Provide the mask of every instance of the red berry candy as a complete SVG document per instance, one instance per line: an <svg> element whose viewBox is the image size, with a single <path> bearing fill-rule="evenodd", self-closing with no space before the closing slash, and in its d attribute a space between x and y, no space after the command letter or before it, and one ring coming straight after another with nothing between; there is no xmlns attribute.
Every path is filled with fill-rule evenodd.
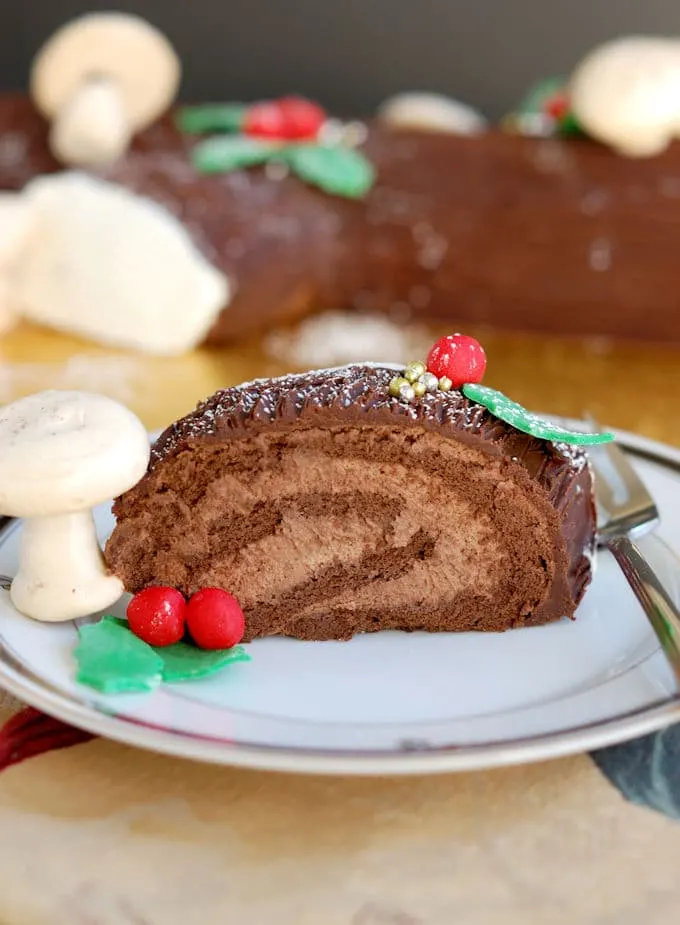
<svg viewBox="0 0 680 925"><path fill-rule="evenodd" d="M543 107L546 114L550 116L557 121L561 121L566 115L569 109L569 101L566 93L557 93L547 99Z"/></svg>
<svg viewBox="0 0 680 925"><path fill-rule="evenodd" d="M184 635L187 610L187 605L182 593L171 587L153 586L145 589L134 596L127 607L127 617L130 630L137 636L150 645L161 647L170 645L180 641Z"/></svg>
<svg viewBox="0 0 680 925"><path fill-rule="evenodd" d="M299 140L315 138L326 119L326 112L315 103L299 97L286 97L276 101L268 101L252 105L246 113L243 128L244 133L250 136L282 140Z"/></svg>
<svg viewBox="0 0 680 925"><path fill-rule="evenodd" d="M299 97L284 97L279 102L279 106L284 118L286 138L292 140L299 140L316 138L327 117L325 112L318 104Z"/></svg>
<svg viewBox="0 0 680 925"><path fill-rule="evenodd" d="M482 380L486 367L486 356L484 350L477 340L469 336L461 334L446 335L435 343L429 352L427 359L427 369L439 378L448 377L451 381L454 388L459 388L466 383L478 383Z"/></svg>
<svg viewBox="0 0 680 925"><path fill-rule="evenodd" d="M245 627L243 611L235 597L222 589L214 588L203 588L190 598L187 611L187 624L189 632L194 641L200 648L218 650L231 648L242 639Z"/></svg>
<svg viewBox="0 0 680 925"><path fill-rule="evenodd" d="M243 125L244 134L251 136L275 139L284 138L284 115L277 101L266 101L251 105L247 110Z"/></svg>

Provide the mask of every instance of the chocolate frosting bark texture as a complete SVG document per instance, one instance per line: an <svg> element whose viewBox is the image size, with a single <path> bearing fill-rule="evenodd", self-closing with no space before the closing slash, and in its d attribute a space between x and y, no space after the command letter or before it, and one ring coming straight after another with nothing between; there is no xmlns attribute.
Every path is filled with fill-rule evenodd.
<svg viewBox="0 0 680 925"><path fill-rule="evenodd" d="M377 169L377 183L363 201L344 200L312 189L294 177L276 178L263 168L200 176L190 163L190 152L197 139L179 133L168 117L137 137L127 156L102 174L157 200L182 219L207 257L235 283L236 295L211 332L210 341L225 342L320 309L350 307L451 324L476 323L577 335L613 335L625 338L680 341L680 292L676 280L676 231L680 192L680 145L650 159L626 159L589 140L524 138L494 130L472 137L392 130L372 125L364 150ZM26 98L0 99L0 189L17 189L38 173L59 169L46 145L47 127Z"/></svg>
<svg viewBox="0 0 680 925"><path fill-rule="evenodd" d="M238 596L246 613L247 637L280 633L311 639L346 638L358 632L387 628L440 630L503 629L571 616L589 581L595 524L591 479L585 455L580 450L539 441L514 430L456 392L431 394L407 404L388 395L393 370L381 366L353 366L249 384L221 391L171 427L157 440L146 479L115 503L118 524L106 548L107 562L133 592L150 583L170 584L189 594L210 583L226 587Z"/></svg>

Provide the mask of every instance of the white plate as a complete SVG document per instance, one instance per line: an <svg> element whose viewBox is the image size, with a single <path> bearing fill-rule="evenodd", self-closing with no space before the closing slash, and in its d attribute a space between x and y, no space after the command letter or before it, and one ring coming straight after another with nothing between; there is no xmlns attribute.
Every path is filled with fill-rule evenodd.
<svg viewBox="0 0 680 925"><path fill-rule="evenodd" d="M418 773L479 768L548 758L602 746L640 735L680 719L680 700L670 671L641 610L609 553L599 554L596 576L575 620L499 634L407 634L391 632L360 636L348 642L306 642L277 638L256 641L248 646L253 661L235 665L212 679L163 687L148 695L103 696L75 682L72 655L77 633L73 624L50 625L31 622L14 611L7 593L0 591L0 684L29 704L86 730L139 746L205 761L304 772L353 773ZM644 539L645 550L675 599L680 599L680 563L668 545L680 550L680 452L627 434L619 438L634 454L635 464L660 506L663 524L657 535ZM16 570L20 523L12 523L0 538L0 573L11 576ZM111 512L105 507L96 512L102 540L112 528ZM124 614L124 601L114 611Z"/></svg>

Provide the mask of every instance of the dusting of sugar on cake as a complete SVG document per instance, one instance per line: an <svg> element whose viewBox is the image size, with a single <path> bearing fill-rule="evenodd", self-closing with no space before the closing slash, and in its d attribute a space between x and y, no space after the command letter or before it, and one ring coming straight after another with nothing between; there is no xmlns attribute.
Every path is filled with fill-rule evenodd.
<svg viewBox="0 0 680 925"><path fill-rule="evenodd" d="M603 212L609 204L610 195L605 189L599 188L588 191L582 198L579 205L580 211L585 215L593 217Z"/></svg>
<svg viewBox="0 0 680 925"><path fill-rule="evenodd" d="M276 447L284 447L289 432L330 429L341 441L343 433L368 428L384 429L387 440L390 433L399 433L409 442L408 432L429 432L467 445L496 460L501 486L506 479L527 478L516 470L523 469L541 488L560 517L565 519L565 537L574 565L568 576L578 600L590 577L594 512L587 458L582 449L532 437L496 417L482 405L469 399L460 390L430 392L409 401L390 393L390 381L404 368L397 364L363 363L257 380L218 391L188 415L169 427L159 438L152 450L148 475L174 457L213 446L219 452L233 442L247 446L269 432L277 436ZM566 526L574 522L575 533Z"/></svg>
<svg viewBox="0 0 680 925"><path fill-rule="evenodd" d="M367 357L388 356L393 361L406 363L415 356L425 355L432 338L422 327L404 327L383 316L364 315L341 311L329 311L305 320L294 330L276 330L265 336L264 347L269 355L297 367L326 367L331 365L365 361Z"/></svg>
<svg viewBox="0 0 680 925"><path fill-rule="evenodd" d="M134 399L136 383L142 368L135 357L117 356L111 357L82 354L77 354L62 363L14 362L0 361L0 403L7 403L15 399L17 395L49 388L63 390L73 390L103 393L121 402L130 402Z"/></svg>
<svg viewBox="0 0 680 925"><path fill-rule="evenodd" d="M558 452L563 456L567 458L576 469L580 470L589 465L588 455L582 448L575 444L569 444L556 441L552 444Z"/></svg>
<svg viewBox="0 0 680 925"><path fill-rule="evenodd" d="M406 402L389 394L389 385L394 373L401 370L400 364L364 362L357 364L313 370L308 372L255 380L221 390L198 405L196 410L167 429L152 450L151 467L191 443L209 441L216 436L229 440L277 422L294 427L300 418L316 409L354 414L361 421L376 424L396 424L403 418L456 439L465 433L491 444L497 441L506 441L516 430L489 413L485 407L468 399L459 391L428 393L415 402ZM538 451L558 465L549 481L560 484L562 468L581 471L586 464L586 456L579 447L531 438L516 432L523 441L519 455Z"/></svg>
<svg viewBox="0 0 680 925"><path fill-rule="evenodd" d="M611 268L612 260L612 245L609 239L600 237L596 239L591 243L589 253L589 264L592 270L599 272L605 272Z"/></svg>
<svg viewBox="0 0 680 925"><path fill-rule="evenodd" d="M16 131L10 131L4 133L0 139L0 167L7 169L19 166L26 156L29 146L29 141L24 133Z"/></svg>
<svg viewBox="0 0 680 925"><path fill-rule="evenodd" d="M661 196L672 199L676 199L680 198L680 177L672 176L664 176L659 179L658 185Z"/></svg>
<svg viewBox="0 0 680 925"><path fill-rule="evenodd" d="M448 241L441 235L427 222L419 222L412 228L412 235L417 247L417 260L422 269L436 270L442 262L448 250Z"/></svg>

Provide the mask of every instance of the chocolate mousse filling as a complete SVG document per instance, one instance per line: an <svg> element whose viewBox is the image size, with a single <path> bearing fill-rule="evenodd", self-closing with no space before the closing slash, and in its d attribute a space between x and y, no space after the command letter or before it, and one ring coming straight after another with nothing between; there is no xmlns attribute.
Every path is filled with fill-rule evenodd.
<svg viewBox="0 0 680 925"><path fill-rule="evenodd" d="M389 628L407 630L499 630L572 616L589 580L594 521L590 475L583 452L523 435L456 392L430 394L408 405L387 394L392 369L355 365L339 370L260 382L218 393L160 436L146 478L114 504L117 525L106 547L107 563L133 593L150 584L172 585L188 595L207 585L226 588L238 597L246 616L246 639L276 633L308 639L345 639L357 633Z"/></svg>

